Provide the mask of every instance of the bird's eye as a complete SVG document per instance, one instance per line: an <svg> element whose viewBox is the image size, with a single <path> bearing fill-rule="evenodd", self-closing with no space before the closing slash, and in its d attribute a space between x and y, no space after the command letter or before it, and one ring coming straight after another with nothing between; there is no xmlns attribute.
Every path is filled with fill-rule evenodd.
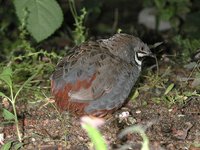
<svg viewBox="0 0 200 150"><path fill-rule="evenodd" d="M144 47L141 47L141 51L145 50L144 49Z"/></svg>

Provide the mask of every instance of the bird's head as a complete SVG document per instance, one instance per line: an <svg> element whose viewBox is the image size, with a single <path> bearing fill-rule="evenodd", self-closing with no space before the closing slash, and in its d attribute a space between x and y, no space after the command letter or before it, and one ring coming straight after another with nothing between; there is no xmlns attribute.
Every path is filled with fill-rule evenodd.
<svg viewBox="0 0 200 150"><path fill-rule="evenodd" d="M141 66L142 64L143 59L146 57L155 57L151 51L150 50L148 46L146 45L148 44L143 43L138 37L136 41L135 39L134 42L132 44L132 49L133 49L132 53L134 53L134 58L132 58L137 65Z"/></svg>
<svg viewBox="0 0 200 150"><path fill-rule="evenodd" d="M117 56L125 61L126 61L129 63L133 63L139 66L143 65L142 64L143 59L148 56L150 56L152 57L153 55L148 46L144 43L138 38L134 36L122 33L118 33L111 37L111 38L103 40L102 41L109 49L110 52L116 56Z"/></svg>

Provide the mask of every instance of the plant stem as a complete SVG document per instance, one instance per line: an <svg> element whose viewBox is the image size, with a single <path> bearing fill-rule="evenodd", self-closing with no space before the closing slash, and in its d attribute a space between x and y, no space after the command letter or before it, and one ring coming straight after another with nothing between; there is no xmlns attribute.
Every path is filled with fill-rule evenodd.
<svg viewBox="0 0 200 150"><path fill-rule="evenodd" d="M74 0L69 0L69 2L70 10L72 14L76 24L77 24L78 20L77 19L78 16L76 10Z"/></svg>
<svg viewBox="0 0 200 150"><path fill-rule="evenodd" d="M12 101L11 102L13 109L14 114L15 118L14 116L15 120L15 124L17 132L17 134L19 142L22 142L21 134L19 129L18 120L17 114L16 111L15 103L16 97L14 97L13 93L13 89L11 84L10 89L11 95L11 99Z"/></svg>
<svg viewBox="0 0 200 150"><path fill-rule="evenodd" d="M13 101L11 101L14 113L15 118L15 122L17 133L18 138L19 142L22 142L22 139L21 134L19 128L18 119L16 111L16 107L15 105L16 99L19 94L23 88L24 88L26 84L30 82L38 73L42 68L44 66L42 65L41 64L37 72L33 75L27 80L26 80L16 93L14 97L13 93L13 89L11 85L10 87L11 95L11 100Z"/></svg>
<svg viewBox="0 0 200 150"><path fill-rule="evenodd" d="M19 128L18 122L18 118L17 115L14 101L13 100L12 105L15 118L15 124L17 132L17 134L19 142L22 142L21 134Z"/></svg>

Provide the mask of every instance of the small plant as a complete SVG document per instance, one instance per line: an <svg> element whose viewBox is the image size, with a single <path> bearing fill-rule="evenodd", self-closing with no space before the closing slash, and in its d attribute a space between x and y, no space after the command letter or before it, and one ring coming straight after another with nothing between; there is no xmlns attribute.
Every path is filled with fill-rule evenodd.
<svg viewBox="0 0 200 150"><path fill-rule="evenodd" d="M54 69L54 63L58 61L61 57L54 52L49 52L43 49L37 49L31 46L30 42L27 41L24 36L20 36L20 43L14 47L13 46L12 50L7 57L8 57L9 62L15 72L14 73L15 75L13 79L14 81L18 81L22 82L26 80L29 77L36 73L40 66L39 64L46 66L42 69L42 71L40 75L44 77L45 76L46 76L45 79L49 79L49 75ZM22 32L24 31L19 30ZM19 35L24 34L22 33Z"/></svg>
<svg viewBox="0 0 200 150"><path fill-rule="evenodd" d="M81 120L82 128L86 130L87 132L89 137L90 137L92 142L95 149L96 150L108 150L106 143L103 137L99 131L97 127L105 123L103 119L96 118L92 118L85 116L81 118ZM145 133L145 129L141 127L143 126L137 125L135 125L124 129L119 135L118 137L121 138L127 134L132 133L139 133L141 136L143 140L141 150L149 150L149 140L146 134ZM120 148L121 149L127 149L132 145L125 145ZM152 123L148 124L151 125Z"/></svg>
<svg viewBox="0 0 200 150"><path fill-rule="evenodd" d="M149 85L145 85L141 87L139 88L141 89L148 89L146 88L150 89L157 88L157 89L161 89L165 88L165 84L167 83L169 79L168 79L165 77L167 73L168 75L170 71L170 68L169 68L167 69L166 69L165 73L163 73L162 75L154 74L150 73L152 72L148 72L148 75L144 77L146 78L148 83L149 83Z"/></svg>
<svg viewBox="0 0 200 150"><path fill-rule="evenodd" d="M186 60L200 48L200 39L193 39L185 38L185 39L179 35L177 37L176 35L173 39L174 42L182 49L181 53L183 57L182 56L182 60L186 61L184 60Z"/></svg>
<svg viewBox="0 0 200 150"><path fill-rule="evenodd" d="M190 10L190 0L152 0L154 1L149 0L145 0L144 3L145 7L148 6L154 6L156 10L157 20L157 25L159 24L160 20L170 21L172 26L173 26L175 30L177 30L180 23L180 18L184 18L184 14L185 16Z"/></svg>
<svg viewBox="0 0 200 150"><path fill-rule="evenodd" d="M0 75L0 80L4 82L8 88L9 92L10 92L10 96L8 96L2 92L0 92L0 96L4 98L10 102L12 106L13 112L13 113L5 109L3 109L3 115L4 119L10 121L14 120L14 121L16 128L16 129L18 140L21 144L22 140L22 136L20 132L18 121L17 113L16 108L16 101L18 97L19 94L26 85L27 84L35 77L38 72L32 76L21 85L19 89L14 92L14 87L12 79L13 73L11 68L10 67L6 67L2 72Z"/></svg>
<svg viewBox="0 0 200 150"><path fill-rule="evenodd" d="M139 125L135 125L124 129L119 135L119 138L121 138L126 135L132 133L139 133L143 140L141 150L150 150L149 145L149 140L146 134L145 133L145 129L141 128L143 127ZM127 149L131 146L127 145L126 145L122 148L125 149Z"/></svg>
<svg viewBox="0 0 200 150"><path fill-rule="evenodd" d="M157 103L163 102L164 103L169 107L170 107L175 104L184 105L190 97L195 96L200 96L200 94L197 93L197 91L188 91L188 90L186 91L180 88L178 90L177 87L175 89L175 85L174 83L168 84L170 85L166 87L166 86L163 81L162 83L159 84L163 86L160 87L161 90L166 89L158 95L160 96L158 98L157 96L152 98L153 101ZM159 87L160 86L156 87L159 88Z"/></svg>
<svg viewBox="0 0 200 150"><path fill-rule="evenodd" d="M164 95L160 98L170 107L172 105L177 103L178 104L182 105L186 104L189 98L195 96L200 96L200 93L199 95L196 91L190 92L192 91L187 91L181 92L175 89L173 90L169 93L165 95Z"/></svg>
<svg viewBox="0 0 200 150"><path fill-rule="evenodd" d="M87 13L86 9L84 7L81 11L82 14L79 17L76 10L76 9L74 0L69 0L69 4L71 12L75 21L74 27L75 25L75 30L73 32L73 36L75 43L75 44L79 44L85 41L86 39L86 30L84 26L83 25L85 17Z"/></svg>
<svg viewBox="0 0 200 150"><path fill-rule="evenodd" d="M18 138L19 142L22 142L21 134L19 128L17 114L15 105L16 101L16 98L21 90L21 89L18 90L14 96L13 88L12 79L11 81L12 76L12 72L11 68L7 68L5 69L4 69L2 73L0 75L0 79L6 83L9 88L10 93L10 97L5 95L4 93L0 92L0 96L1 96L7 99L11 103L13 110L14 114L13 114L7 110L5 109L3 109L3 115L6 120L10 120L14 119L15 121L15 122L17 133Z"/></svg>
<svg viewBox="0 0 200 150"><path fill-rule="evenodd" d="M107 146L103 137L99 131L97 127L103 124L105 120L97 118L92 118L85 116L81 118L81 124L83 129L85 129L88 134L89 138L90 137L95 149L96 150L107 150Z"/></svg>

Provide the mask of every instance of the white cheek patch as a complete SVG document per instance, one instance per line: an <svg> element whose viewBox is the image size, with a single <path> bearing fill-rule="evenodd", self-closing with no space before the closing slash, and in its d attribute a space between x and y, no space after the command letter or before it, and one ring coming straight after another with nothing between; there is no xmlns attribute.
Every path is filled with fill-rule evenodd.
<svg viewBox="0 0 200 150"><path fill-rule="evenodd" d="M135 54L135 61L140 67L142 63L142 61L138 59L139 54L138 57L136 53Z"/></svg>
<svg viewBox="0 0 200 150"><path fill-rule="evenodd" d="M143 57L147 54L142 53L138 53L138 57Z"/></svg>

